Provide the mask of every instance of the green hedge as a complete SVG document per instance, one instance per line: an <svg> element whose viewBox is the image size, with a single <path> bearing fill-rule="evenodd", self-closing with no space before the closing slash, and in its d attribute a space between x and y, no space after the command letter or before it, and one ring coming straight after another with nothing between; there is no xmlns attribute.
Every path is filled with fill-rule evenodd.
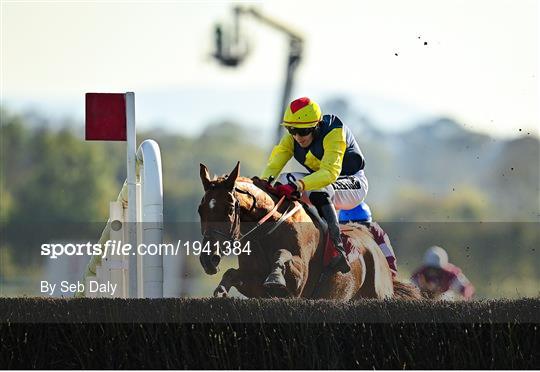
<svg viewBox="0 0 540 372"><path fill-rule="evenodd" d="M362 368L395 369L486 368L525 369L540 367L539 299L453 303L380 301L365 301L342 303L322 301L205 299L195 300L66 300L0 299L0 366L4 368L59 368L110 369L114 368L265 369L355 369Z"/></svg>

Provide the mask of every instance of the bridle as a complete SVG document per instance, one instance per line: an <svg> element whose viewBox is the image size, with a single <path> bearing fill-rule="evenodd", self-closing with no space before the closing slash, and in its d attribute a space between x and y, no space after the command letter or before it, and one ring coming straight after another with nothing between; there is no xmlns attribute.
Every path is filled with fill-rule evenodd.
<svg viewBox="0 0 540 372"><path fill-rule="evenodd" d="M252 234L262 226L279 208L285 199L285 196L282 196L279 201L275 204L274 208L270 211L260 220L257 223L253 228L243 235L240 234L240 205L238 199L235 197L234 216L234 221L228 234L216 229L209 229L203 232L203 237L208 240L212 240L216 234L228 240L233 240L242 241L248 236ZM290 203L290 205L286 212L282 215L276 223L265 235L269 235L275 231L277 227L283 223L284 221L303 206L299 203ZM249 211L252 212L256 205L256 197L250 192L235 187L235 191L249 196L254 200ZM235 240L234 235L239 238Z"/></svg>
<svg viewBox="0 0 540 372"><path fill-rule="evenodd" d="M235 240L234 235L239 235L240 219L240 205L238 199L234 197L234 220L228 233L223 232L217 229L208 229L203 232L203 238L207 240L211 240L217 235L223 237L228 240ZM254 200L253 209L256 201L253 195ZM235 191L238 191L240 189L235 188Z"/></svg>

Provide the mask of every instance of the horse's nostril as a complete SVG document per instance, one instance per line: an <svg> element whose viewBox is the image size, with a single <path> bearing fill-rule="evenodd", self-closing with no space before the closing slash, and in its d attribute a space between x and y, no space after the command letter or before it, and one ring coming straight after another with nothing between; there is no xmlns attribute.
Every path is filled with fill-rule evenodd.
<svg viewBox="0 0 540 372"><path fill-rule="evenodd" d="M219 265L220 261L220 256L216 254L214 254L211 258L211 262L214 267L217 267Z"/></svg>

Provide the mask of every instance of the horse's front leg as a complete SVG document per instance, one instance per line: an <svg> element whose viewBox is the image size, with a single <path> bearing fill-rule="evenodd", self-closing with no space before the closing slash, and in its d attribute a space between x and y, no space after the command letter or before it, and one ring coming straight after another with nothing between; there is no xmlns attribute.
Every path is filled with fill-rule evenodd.
<svg viewBox="0 0 540 372"><path fill-rule="evenodd" d="M263 286L261 284L263 279L255 272L247 272L241 269L233 269L231 268L225 272L218 286L214 291L214 297L227 297L231 287L235 287L239 292L247 297L254 298L265 297L266 293Z"/></svg>
<svg viewBox="0 0 540 372"><path fill-rule="evenodd" d="M304 272L305 270L303 261L297 256L293 256L287 249L279 249L275 255L275 261L272 267L272 270L264 282L263 286L272 293L278 296L297 296L300 294L303 284Z"/></svg>
<svg viewBox="0 0 540 372"><path fill-rule="evenodd" d="M240 278L239 271L238 269L231 268L224 273L222 278L219 284L213 293L214 297L227 297L229 291L231 287L235 287L242 286L243 284Z"/></svg>

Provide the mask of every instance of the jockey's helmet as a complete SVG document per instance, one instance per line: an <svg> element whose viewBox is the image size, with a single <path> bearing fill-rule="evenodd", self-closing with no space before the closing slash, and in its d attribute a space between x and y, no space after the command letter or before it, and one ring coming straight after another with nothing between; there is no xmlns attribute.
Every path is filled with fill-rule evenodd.
<svg viewBox="0 0 540 372"><path fill-rule="evenodd" d="M352 209L348 210L341 210L339 214L339 221L345 223L350 221L357 222L372 222L372 216L370 208L367 203L363 202L356 207Z"/></svg>
<svg viewBox="0 0 540 372"><path fill-rule="evenodd" d="M424 256L424 264L429 267L443 268L448 265L448 255L446 251L442 248L437 246L431 246L426 252Z"/></svg>
<svg viewBox="0 0 540 372"><path fill-rule="evenodd" d="M318 124L322 117L322 113L318 104L307 97L302 97L293 101L288 105L284 114L283 121L281 125L298 128L309 128L314 127Z"/></svg>

